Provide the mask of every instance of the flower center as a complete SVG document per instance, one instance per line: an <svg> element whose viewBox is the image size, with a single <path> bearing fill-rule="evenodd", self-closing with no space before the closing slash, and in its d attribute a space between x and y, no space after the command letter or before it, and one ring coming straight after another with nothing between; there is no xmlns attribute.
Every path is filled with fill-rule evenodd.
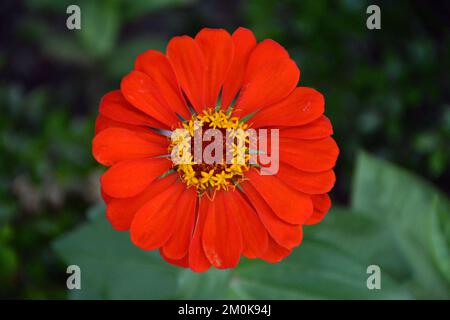
<svg viewBox="0 0 450 320"><path fill-rule="evenodd" d="M236 187L244 178L245 172L249 170L249 140L245 131L249 126L238 118L219 110L207 109L201 114L192 116L190 120L183 121L181 127L173 131L169 148L174 169L178 172L182 181L189 187L195 187L200 195L206 192L213 194L217 190L226 190L230 187Z"/></svg>

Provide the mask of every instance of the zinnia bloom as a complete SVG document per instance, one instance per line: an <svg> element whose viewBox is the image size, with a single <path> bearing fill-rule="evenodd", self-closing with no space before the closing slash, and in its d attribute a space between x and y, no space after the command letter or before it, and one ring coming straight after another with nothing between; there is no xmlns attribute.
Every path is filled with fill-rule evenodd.
<svg viewBox="0 0 450 320"><path fill-rule="evenodd" d="M303 226L318 223L332 206L328 194L335 182L334 167L339 151L332 135L332 125L324 114L324 96L314 89L298 86L300 70L284 48L274 40L266 39L258 43L250 29L238 28L231 36L226 30L204 28L194 37L180 36L171 39L164 54L152 49L137 56L133 70L122 79L120 89L108 93L101 99L93 143L93 154L96 160L109 168L101 177L102 196L107 205L106 216L116 230L129 230L132 242L144 250L158 249L162 257L169 263L201 272L213 266L220 269L236 267L241 256L261 259L274 263L286 257L301 243ZM209 164L192 161L191 154L180 152L181 157L189 158L184 164L175 164L171 155L177 146L184 143L186 136L193 136L195 126L220 129L279 129L279 170L274 175L264 175L260 172L266 165L248 163L248 155L251 151L246 140L241 144L246 154L244 163L221 163ZM187 133L174 140L172 134L183 128Z"/></svg>

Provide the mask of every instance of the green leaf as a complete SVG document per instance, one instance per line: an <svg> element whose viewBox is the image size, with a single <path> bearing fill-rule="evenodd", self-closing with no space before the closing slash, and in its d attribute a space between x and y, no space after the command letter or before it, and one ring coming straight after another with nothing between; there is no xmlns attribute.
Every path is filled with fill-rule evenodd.
<svg viewBox="0 0 450 320"><path fill-rule="evenodd" d="M360 153L358 160L353 188L352 208L357 211L383 223L385 228L389 230L389 246L398 248L408 262L409 267L414 274L414 283L418 296L442 298L444 296L450 296L449 252L448 241L441 226L448 223L450 211L448 199L436 189L421 179L389 163L372 157L365 153Z"/></svg>
<svg viewBox="0 0 450 320"><path fill-rule="evenodd" d="M251 261L247 267L244 266L236 270L236 274L232 280L232 288L241 298L260 299L407 299L411 298L409 292L392 279L386 272L382 273L381 290L368 290L367 285L367 279L369 275L366 272L368 264L360 261L353 256L327 242L312 240L305 240L302 245L283 261L274 265L259 261Z"/></svg>
<svg viewBox="0 0 450 320"><path fill-rule="evenodd" d="M406 275L399 276L403 267L402 262L388 263L399 253L386 248L383 230L373 219L344 209L339 208L331 210L320 224L304 227L304 240L300 247L295 249L291 255L281 262L275 265L257 261L252 261L237 270L232 288L241 298L271 299L275 298L286 299L408 299L412 297L408 289L398 280ZM368 290L366 283L368 276L366 272L368 266L374 264L379 265L382 271L381 290ZM383 256L382 260L376 258Z"/></svg>
<svg viewBox="0 0 450 320"><path fill-rule="evenodd" d="M319 241L323 241L327 242L368 265L375 264L385 271L397 280L402 281L409 278L411 274L408 268L407 262L402 256L398 247L392 246L390 230L386 228L383 222L357 212L353 212L348 209L334 207L330 211L326 217L322 220L320 224L306 227L305 232L307 238Z"/></svg>
<svg viewBox="0 0 450 320"><path fill-rule="evenodd" d="M433 213L431 217L431 252L438 267L449 283L450 283L450 254L449 250L450 246L450 235L448 231L450 230L450 219L448 203L442 200L441 201L437 197L433 207Z"/></svg>
<svg viewBox="0 0 450 320"><path fill-rule="evenodd" d="M72 291L71 298L90 299L144 299L166 299L174 296L177 286L177 268L171 266L164 262L157 252L145 252L136 247L131 243L128 233L121 233L113 230L106 218L101 214L99 218L88 222L71 232L56 241L53 246L56 251L68 265L78 265L81 269L81 290ZM99 213L104 213L104 205L97 208Z"/></svg>
<svg viewBox="0 0 450 320"><path fill-rule="evenodd" d="M204 273L195 273L189 270L181 270L179 277L179 287L177 291L177 296L182 299L217 299L230 298L233 296L229 286L233 270L223 270L211 269Z"/></svg>

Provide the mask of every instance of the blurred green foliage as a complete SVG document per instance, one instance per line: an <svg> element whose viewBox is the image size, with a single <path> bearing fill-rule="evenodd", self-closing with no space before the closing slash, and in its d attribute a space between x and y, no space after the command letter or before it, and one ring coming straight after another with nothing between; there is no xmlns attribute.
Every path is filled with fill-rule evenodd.
<svg viewBox="0 0 450 320"><path fill-rule="evenodd" d="M447 21L450 7L447 1L381 1L382 30L368 31L365 26L367 1L284 0L212 1L186 0L61 0L7 0L0 3L0 264L0 297L31 298L66 298L65 269L68 263L81 264L83 272L83 290L69 293L71 297L208 298L212 297L311 298L449 298L450 230L448 200L441 194L450 192L450 108L448 72L450 68L450 29ZM126 236L113 231L104 218L98 195L98 177L102 170L90 156L90 143L99 100L104 93L118 87L121 79L132 67L137 54L149 48L164 50L165 44L174 35L195 33L204 26L225 28L232 31L240 25L252 29L259 40L269 37L283 44L301 68L301 85L314 87L326 95L326 115L331 118L341 153L337 168L337 184L332 194L334 202L343 206L332 211L323 223L306 229L304 244L285 261L274 266L246 260L238 270L224 272L214 271L199 275L173 268L162 262L157 253L145 253L132 246ZM382 292L365 289L366 265L379 264L383 271ZM78 3L82 14L82 30L66 30L66 7ZM441 192L398 168L366 155L361 155L354 173L356 155L360 149L366 149L376 157L391 161L437 185ZM87 219L85 212L91 207L95 208Z"/></svg>

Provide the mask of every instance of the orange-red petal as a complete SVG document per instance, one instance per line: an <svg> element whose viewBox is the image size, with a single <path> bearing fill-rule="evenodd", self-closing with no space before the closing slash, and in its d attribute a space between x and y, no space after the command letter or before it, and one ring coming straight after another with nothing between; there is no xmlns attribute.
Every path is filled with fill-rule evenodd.
<svg viewBox="0 0 450 320"><path fill-rule="evenodd" d="M271 39L265 39L256 45L252 51L250 55L248 63L246 66L244 81L245 84L251 81L267 63L282 59L289 59L289 54L285 48L275 41Z"/></svg>
<svg viewBox="0 0 450 320"><path fill-rule="evenodd" d="M291 165L300 170L310 172L323 172L332 169L335 165L339 151L337 144L330 136L326 138L317 140L306 140L286 138L280 138L279 145L279 149L280 161Z"/></svg>
<svg viewBox="0 0 450 320"><path fill-rule="evenodd" d="M296 168L284 163L280 163L279 170L277 176L284 182L288 185L297 190L307 194L322 194L328 192L333 188L336 178L333 170L329 170L322 172L307 172L296 169Z"/></svg>
<svg viewBox="0 0 450 320"><path fill-rule="evenodd" d="M188 258L189 260L189 266L193 271L198 272L203 272L209 269L211 265L207 257L203 248L202 242L202 238L205 222L208 212L208 207L213 203L205 197L199 199L199 204L198 213L196 219L194 231L189 248Z"/></svg>
<svg viewBox="0 0 450 320"><path fill-rule="evenodd" d="M189 247L193 232L196 215L197 194L193 187L184 191L177 203L176 208L177 209L176 216L173 227L173 235L162 248L164 255L171 259L178 260L184 257L187 253Z"/></svg>
<svg viewBox="0 0 450 320"><path fill-rule="evenodd" d="M106 117L100 114L96 119L95 124L95 135L97 135L101 132L107 129L112 128L120 128L129 130L134 132L138 135L145 140L161 145L168 146L169 141L166 137L159 134L153 131L146 127L142 126L138 126L116 121Z"/></svg>
<svg viewBox="0 0 450 320"><path fill-rule="evenodd" d="M128 230L137 211L152 198L161 193L174 184L177 178L177 174L171 174L163 178L154 180L144 191L133 197L117 199L118 198L110 198L110 200L107 204L106 215L114 229L122 231L123 230Z"/></svg>
<svg viewBox="0 0 450 320"><path fill-rule="evenodd" d="M218 269L231 268L235 267L239 262L243 247L241 230L238 223L231 213L225 209L225 205L222 192L218 191L215 195L215 198L208 207L208 209L203 232L202 241L204 252L211 264Z"/></svg>
<svg viewBox="0 0 450 320"><path fill-rule="evenodd" d="M146 74L140 71L133 70L121 80L121 89L122 93L128 102L140 110L166 125L170 128L177 123L178 119L164 98L155 81Z"/></svg>
<svg viewBox="0 0 450 320"><path fill-rule="evenodd" d="M270 126L297 126L306 124L320 117L324 111L324 98L321 93L311 88L305 87L297 87L284 99L278 102L258 111L249 121L253 123L252 127L256 128Z"/></svg>
<svg viewBox="0 0 450 320"><path fill-rule="evenodd" d="M225 193L224 197L225 199L225 204L228 209L228 211L232 213L238 223L242 233L243 245L243 255L248 258L257 258L263 255L267 248L268 242L268 235L264 226L253 209L246 200L242 196L240 191L231 191Z"/></svg>
<svg viewBox="0 0 450 320"><path fill-rule="evenodd" d="M110 203L111 202L113 198L106 194L103 189L104 188L100 187L100 195L103 200L105 203L106 204Z"/></svg>
<svg viewBox="0 0 450 320"><path fill-rule="evenodd" d="M132 159L151 157L159 156L167 153L167 147L159 143L148 141L152 138L150 133L148 139L142 138L143 134L140 134L135 131L122 128L108 128L95 136L92 145L92 152L96 160L100 163L106 166L112 165L120 161Z"/></svg>
<svg viewBox="0 0 450 320"><path fill-rule="evenodd" d="M188 36L179 36L171 39L167 46L167 56L171 64L182 89L197 112L201 112L205 106L205 98L206 66L205 59L201 50L195 40Z"/></svg>
<svg viewBox="0 0 450 320"><path fill-rule="evenodd" d="M254 208L255 208L258 215L271 237L280 245L286 248L290 249L299 245L302 239L302 230L301 225L296 225L287 223L280 219L273 211L256 190L250 183L242 184L245 194Z"/></svg>
<svg viewBox="0 0 450 320"><path fill-rule="evenodd" d="M104 95L101 100L99 109L99 113L104 116L113 120L124 123L132 125L143 126L149 126L159 128L166 128L167 126L134 107L125 99L120 90L114 90Z"/></svg>
<svg viewBox="0 0 450 320"><path fill-rule="evenodd" d="M269 62L263 65L255 75L251 78L249 82L244 84L239 97L237 101L234 113L238 116L244 116L269 106L287 97L296 87L300 76L300 72L294 61L288 58L282 58L277 60Z"/></svg>
<svg viewBox="0 0 450 320"><path fill-rule="evenodd" d="M101 176L101 185L106 194L115 198L122 198L133 197L142 191L154 180L170 169L171 165L170 161L166 159L135 159L118 162L111 167Z"/></svg>
<svg viewBox="0 0 450 320"><path fill-rule="evenodd" d="M143 72L153 79L156 87L161 93L171 110L179 114L187 119L190 118L190 114L183 97L175 74L169 61L165 55L158 51L154 50L148 50L138 56L135 62L135 69Z"/></svg>
<svg viewBox="0 0 450 320"><path fill-rule="evenodd" d="M163 258L164 260L173 265L184 268L188 268L189 266L189 258L187 254L183 257L180 259L172 259L166 256L162 250L159 250L160 254Z"/></svg>
<svg viewBox="0 0 450 320"><path fill-rule="evenodd" d="M185 188L183 184L179 183L171 186L166 190L150 200L142 207L137 212L131 224L130 233L132 242L137 246L145 250L150 250L159 248L165 244L172 235L174 230L173 226L176 216L175 211L179 208L174 208L177 201Z"/></svg>
<svg viewBox="0 0 450 320"><path fill-rule="evenodd" d="M205 59L206 69L205 96L205 104L207 108L213 108L216 106L219 93L228 74L234 55L234 45L230 35L225 29L216 29L204 28L196 35L195 40L202 52Z"/></svg>
<svg viewBox="0 0 450 320"><path fill-rule="evenodd" d="M333 131L332 126L330 120L326 116L322 115L317 119L307 124L301 126L280 128L280 137L286 138L303 139L309 140L320 139L328 137L332 135Z"/></svg>
<svg viewBox="0 0 450 320"><path fill-rule="evenodd" d="M123 127L133 127L130 125L124 124L123 123L112 120L111 119L106 117L101 114L100 114L96 117L94 131L95 135L104 130L110 127L122 127L123 124L125 126Z"/></svg>
<svg viewBox="0 0 450 320"><path fill-rule="evenodd" d="M246 177L252 185L258 192L277 215L281 219L292 224L301 224L311 216L313 211L313 206L310 196L300 192L288 186L275 176L271 175L267 175L263 176L255 170L252 170L246 173Z"/></svg>
<svg viewBox="0 0 450 320"><path fill-rule="evenodd" d="M319 223L325 216L328 212L331 207L331 201L330 197L326 194L321 194L323 195L313 195L312 198L313 203L314 207L314 212L312 216L305 222L306 225L310 225Z"/></svg>
<svg viewBox="0 0 450 320"><path fill-rule="evenodd" d="M269 238L269 243L268 248L265 253L261 258L262 259L268 262L275 263L279 262L290 254L292 250L290 249L285 248L279 245L271 238Z"/></svg>
<svg viewBox="0 0 450 320"><path fill-rule="evenodd" d="M256 39L252 31L245 28L240 27L233 33L232 38L235 49L234 55L229 72L223 85L221 106L224 110L229 106L236 97L242 85L248 60L251 52L256 45Z"/></svg>

